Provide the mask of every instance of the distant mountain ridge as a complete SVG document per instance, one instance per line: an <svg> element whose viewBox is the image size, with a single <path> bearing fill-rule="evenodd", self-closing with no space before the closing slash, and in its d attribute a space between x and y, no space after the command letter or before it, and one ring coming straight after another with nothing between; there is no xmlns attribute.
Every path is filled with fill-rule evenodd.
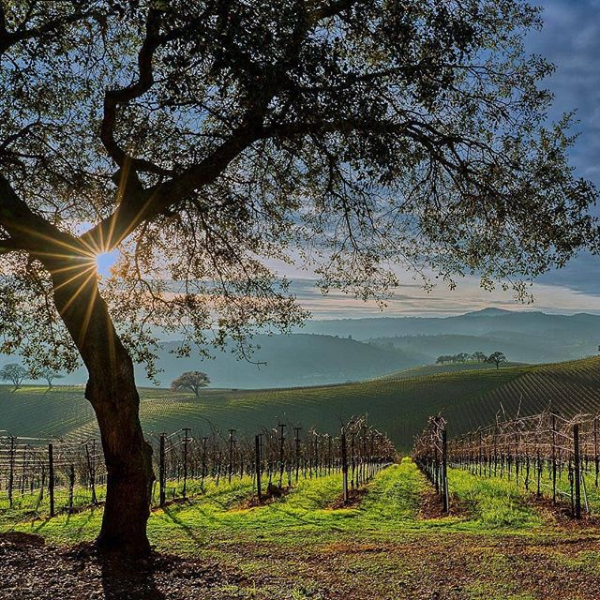
<svg viewBox="0 0 600 600"><path fill-rule="evenodd" d="M571 315L557 315L534 311L511 311L494 308L449 317L381 317L306 322L305 327L290 335L256 335L251 342L260 347L251 358L256 364L238 360L233 352L215 353L215 360L202 360L197 355L179 360L170 351L176 348L177 342L165 342L158 361L160 386L165 387L183 371L198 370L207 372L213 381L211 387L230 388L259 388L322 385L358 381L382 376L405 369L434 363L437 356L447 354L502 351L511 362L542 363L566 361L596 355L600 341L600 316L583 313ZM83 384L87 377L85 371L81 369L60 381L65 384ZM145 376L143 367L137 366L137 378L139 385L153 385ZM15 357L0 357L0 365L19 360Z"/></svg>
<svg viewBox="0 0 600 600"><path fill-rule="evenodd" d="M489 308L456 316L442 317L375 317L369 318L310 321L303 327L305 332L329 335L352 335L354 339L367 340L383 337L414 335L458 334L465 335L481 335L495 330L529 332L541 334L548 331L565 332L571 335L576 335L584 339L595 339L600 337L600 315L581 313L570 315L549 314L538 311L510 311L493 308Z"/></svg>

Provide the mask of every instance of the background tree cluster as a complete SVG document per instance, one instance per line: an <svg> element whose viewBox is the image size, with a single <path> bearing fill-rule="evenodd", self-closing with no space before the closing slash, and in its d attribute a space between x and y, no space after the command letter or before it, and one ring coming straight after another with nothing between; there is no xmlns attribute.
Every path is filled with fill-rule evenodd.
<svg viewBox="0 0 600 600"><path fill-rule="evenodd" d="M472 354L466 353L460 353L453 355L440 355L436 360L436 364L458 364L470 362L485 363L495 364L498 368L501 363L506 362L506 356L501 352L497 351L487 356L482 352L478 351Z"/></svg>
<svg viewBox="0 0 600 600"><path fill-rule="evenodd" d="M0 370L0 380L11 382L14 387L14 391L20 388L22 384L26 379L35 380L46 380L49 389L52 389L54 380L64 377L59 373L51 368L28 369L17 363L10 363L3 366Z"/></svg>

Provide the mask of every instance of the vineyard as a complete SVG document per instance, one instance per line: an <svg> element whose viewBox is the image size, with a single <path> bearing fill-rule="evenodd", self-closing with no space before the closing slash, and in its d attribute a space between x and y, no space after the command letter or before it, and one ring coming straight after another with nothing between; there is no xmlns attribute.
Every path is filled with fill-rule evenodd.
<svg viewBox="0 0 600 600"><path fill-rule="evenodd" d="M449 489L448 468L461 469L478 477L503 479L512 483L525 494L534 494L538 500L547 499L556 507L565 507L572 518L581 519L583 511L589 515L600 512L600 417L583 414L567 419L550 411L511 419L497 419L495 424L448 439L446 419L440 416L430 418L428 426L416 440L413 454L417 463L434 485L443 502L444 512L449 513L451 500Z"/></svg>
<svg viewBox="0 0 600 600"><path fill-rule="evenodd" d="M537 414L550 409L568 418L582 412L594 414L600 409L600 358L565 363L472 370L415 375L413 370L366 382L331 386L262 390L207 390L197 400L194 395L147 388L141 389L141 420L145 432L175 431L189 427L193 436L199 436L209 420L215 429L223 431L233 428L241 435L252 435L266 423L277 421L288 423L301 422L307 429L315 428L334 436L339 430L340 419L348 420L354 415L368 413L369 421L374 427L386 431L397 448L408 451L430 415L442 412L452 424L453 436L493 422L501 405L508 415L521 414ZM41 388L24 388L14 393L7 387L0 387L0 427L15 435L35 437L58 437L81 442L97 436L93 411L83 396L83 388L58 387L48 392Z"/></svg>
<svg viewBox="0 0 600 600"><path fill-rule="evenodd" d="M405 377L406 373L359 384L266 391L208 391L200 398L158 390L142 390L142 422L154 450L154 481L148 532L152 546L169 557L154 581L166 599L174 589L185 590L186 598L286 600L364 599L547 600L596 600L600 595L599 547L600 479L600 418L596 409L600 391L597 359L553 365L523 366ZM3 432L0 447L0 551L9 544L11 560L21 560L15 580L5 579L6 568L0 568L0 590L29 586L30 566L46 560L76 597L87 597L81 582L97 591L89 597L121 597L116 591L102 595L103 575L92 569L82 570L78 543L92 541L99 531L107 477L92 416L79 388L57 388L49 393L27 387L15 393L1 392ZM430 420L409 458L398 460L392 446L405 448L432 415ZM25 534L39 550L11 542ZM363 414L368 410L368 421L343 419L346 414ZM127 579L126 586L148 586L143 576L138 584ZM47 597L59 597L51 587ZM378 431L395 432L389 438Z"/></svg>
<svg viewBox="0 0 600 600"><path fill-rule="evenodd" d="M214 431L202 437L192 437L189 427L173 433L150 436L157 475L152 494L152 505L163 508L170 502L189 499L203 495L208 487L225 481L231 485L233 479L246 481L250 487L250 501L259 504L271 498L285 493L302 478L309 479L336 474L340 476L341 505L348 505L353 494L371 480L379 470L391 462L396 454L393 445L385 435L368 426L365 419L357 418L342 426L339 436L321 434L314 430L304 432L301 426L281 423L276 428L264 430L251 437L239 437L233 428L224 435ZM72 513L83 508L100 505L105 497L107 475L100 443L96 440L81 442L62 442L38 438L23 438L0 436L0 509L24 511L30 516L55 516L60 512Z"/></svg>

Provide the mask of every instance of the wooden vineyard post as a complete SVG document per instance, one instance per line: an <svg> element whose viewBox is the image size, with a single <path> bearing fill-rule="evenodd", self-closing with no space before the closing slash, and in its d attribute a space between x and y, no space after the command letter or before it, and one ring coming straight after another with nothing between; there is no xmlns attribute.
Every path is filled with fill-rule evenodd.
<svg viewBox="0 0 600 600"><path fill-rule="evenodd" d="M441 492L440 483L440 476L439 467L440 463L438 453L438 449L437 444L434 444L433 451L434 449L433 464L431 468L431 473L436 493L438 496Z"/></svg>
<svg viewBox="0 0 600 600"><path fill-rule="evenodd" d="M497 477L498 457L497 436L497 427L498 429L497 422L494 427L494 436L493 440L494 448L494 477Z"/></svg>
<svg viewBox="0 0 600 600"><path fill-rule="evenodd" d="M344 428L342 428L341 435L341 455L342 465L343 502L345 506L348 502L348 465L347 452L346 437L346 433Z"/></svg>
<svg viewBox="0 0 600 600"><path fill-rule="evenodd" d="M233 473L234 453L235 441L235 437L234 437L236 430L231 428L229 431L229 445L228 476L228 480L231 484Z"/></svg>
<svg viewBox="0 0 600 600"><path fill-rule="evenodd" d="M40 490L39 495L38 504L42 502L44 498L45 485L46 475L46 465L42 463L41 466L41 475Z"/></svg>
<svg viewBox="0 0 600 600"><path fill-rule="evenodd" d="M318 433L314 432L314 467L315 477L319 477L319 454L318 449L319 451L318 442Z"/></svg>
<svg viewBox="0 0 600 600"><path fill-rule="evenodd" d="M542 467L543 469L542 463L541 452L539 448L538 447L537 454L537 490L536 494L539 499L541 496L541 487Z"/></svg>
<svg viewBox="0 0 600 600"><path fill-rule="evenodd" d="M552 476L553 498L553 504L556 504L557 464L556 461L556 415L552 413Z"/></svg>
<svg viewBox="0 0 600 600"><path fill-rule="evenodd" d="M76 480L75 473L75 465L71 463L69 471L69 501L68 510L69 514L73 514L74 504L74 496L75 478Z"/></svg>
<svg viewBox="0 0 600 600"><path fill-rule="evenodd" d="M202 456L201 463L202 461L201 470L202 468L201 477L201 488L203 492L205 488L205 479L207 475L207 452L208 438L203 436L202 452Z"/></svg>
<svg viewBox="0 0 600 600"><path fill-rule="evenodd" d="M187 493L188 465L189 434L190 430L189 428L183 428L184 435L183 446L183 486L182 495L185 500Z"/></svg>
<svg viewBox="0 0 600 600"><path fill-rule="evenodd" d="M160 436L159 449L159 506L164 507L166 503L166 476L165 453L166 434L162 433Z"/></svg>
<svg viewBox="0 0 600 600"><path fill-rule="evenodd" d="M299 435L301 428L299 427L294 427L295 435L295 479L297 484L299 479L300 461L300 439Z"/></svg>
<svg viewBox="0 0 600 600"><path fill-rule="evenodd" d="M283 478L285 466L285 434L284 436L285 425L280 423L279 426L280 431L279 442L279 487L282 488L283 484Z"/></svg>
<svg viewBox="0 0 600 600"><path fill-rule="evenodd" d="M574 508L575 513L574 515L576 519L581 519L581 472L580 455L579 432L579 424L575 424L573 427L574 462L574 472L573 474L575 491Z"/></svg>
<svg viewBox="0 0 600 600"><path fill-rule="evenodd" d="M15 438L11 436L10 441L9 468L8 489L8 493L9 505L12 509L13 503L13 492L14 482L15 460L16 449Z"/></svg>
<svg viewBox="0 0 600 600"><path fill-rule="evenodd" d="M483 468L483 434L481 430L479 432L479 450L478 454L479 474L480 478L482 476Z"/></svg>
<svg viewBox="0 0 600 600"><path fill-rule="evenodd" d="M48 447L49 476L48 487L50 507L50 516L53 517L55 516L55 512L54 479L54 464L53 445L51 442Z"/></svg>
<svg viewBox="0 0 600 600"><path fill-rule="evenodd" d="M350 480L353 490L355 486L355 434L353 431L351 434L351 478Z"/></svg>
<svg viewBox="0 0 600 600"><path fill-rule="evenodd" d="M447 472L447 431L445 427L442 431L442 473L441 471L443 502L443 509L445 513L448 513L450 508L449 503L449 494Z"/></svg>
<svg viewBox="0 0 600 600"><path fill-rule="evenodd" d="M600 460L599 456L598 441L598 417L596 416L593 422L594 450L595 477L595 487L598 488L599 480Z"/></svg>
<svg viewBox="0 0 600 600"><path fill-rule="evenodd" d="M262 502L261 475L261 450L260 445L261 439L261 435L257 434L255 437L255 471L256 475L257 495L259 503Z"/></svg>

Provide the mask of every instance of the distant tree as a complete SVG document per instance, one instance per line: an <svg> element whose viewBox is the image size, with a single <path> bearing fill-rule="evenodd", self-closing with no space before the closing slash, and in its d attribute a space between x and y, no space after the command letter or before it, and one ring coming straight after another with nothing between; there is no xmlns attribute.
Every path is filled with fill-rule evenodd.
<svg viewBox="0 0 600 600"><path fill-rule="evenodd" d="M20 365L15 363L11 363L4 366L0 371L0 379L3 381L11 381L14 386L14 391L19 389L23 380L29 375L28 371L24 367Z"/></svg>
<svg viewBox="0 0 600 600"><path fill-rule="evenodd" d="M42 371L40 375L48 384L48 388L50 391L53 387L53 380L60 379L64 376L52 369L48 368Z"/></svg>
<svg viewBox="0 0 600 600"><path fill-rule="evenodd" d="M505 356L502 352L496 351L489 356L487 357L486 362L491 364L495 364L498 370L500 364L507 361L506 357Z"/></svg>
<svg viewBox="0 0 600 600"><path fill-rule="evenodd" d="M461 363L465 363L466 362L471 358L469 354L464 352L456 355L455 356L455 362Z"/></svg>
<svg viewBox="0 0 600 600"><path fill-rule="evenodd" d="M471 359L479 363L481 363L485 362L487 357L486 356L483 352L477 351L471 355Z"/></svg>
<svg viewBox="0 0 600 600"><path fill-rule="evenodd" d="M453 362L453 357L448 355L440 355L442 356L438 356L436 360L436 364L445 364L449 362Z"/></svg>
<svg viewBox="0 0 600 600"><path fill-rule="evenodd" d="M210 380L207 374L199 371L194 371L190 372L185 372L172 382L171 387L171 391L192 391L197 398L199 396L200 389L206 387L210 384Z"/></svg>

